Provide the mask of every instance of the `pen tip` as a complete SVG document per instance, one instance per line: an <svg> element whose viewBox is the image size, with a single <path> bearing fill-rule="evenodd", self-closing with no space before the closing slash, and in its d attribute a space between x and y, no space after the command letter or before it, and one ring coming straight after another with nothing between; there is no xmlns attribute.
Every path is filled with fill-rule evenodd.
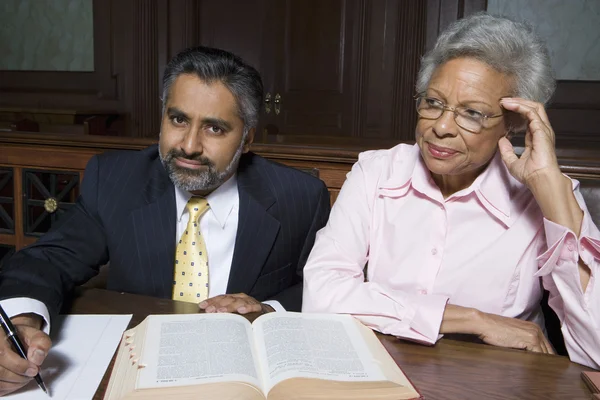
<svg viewBox="0 0 600 400"><path fill-rule="evenodd" d="M50 395L44 383L42 383L39 385L42 390L49 396L50 396Z"/></svg>

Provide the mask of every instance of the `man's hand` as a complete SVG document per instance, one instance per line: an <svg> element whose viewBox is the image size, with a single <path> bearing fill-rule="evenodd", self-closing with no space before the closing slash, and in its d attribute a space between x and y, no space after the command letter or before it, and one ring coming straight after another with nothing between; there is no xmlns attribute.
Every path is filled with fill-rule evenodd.
<svg viewBox="0 0 600 400"><path fill-rule="evenodd" d="M212 313L216 312L223 313L231 313L236 312L240 314L244 314L256 312L265 313L276 311L271 306L264 304L253 298L243 293L239 293L235 294L230 294L215 296L199 303L199 308L208 313Z"/></svg>
<svg viewBox="0 0 600 400"><path fill-rule="evenodd" d="M40 316L33 314L23 314L10 318L16 329L23 344L27 350L28 360L23 359L20 355L15 352L11 343L3 332L0 333L0 396L8 394L26 385L34 376L38 374L40 367L50 349L52 344L50 338L41 329L43 320Z"/></svg>
<svg viewBox="0 0 600 400"><path fill-rule="evenodd" d="M502 316L480 312L481 320L479 338L486 343L497 346L520 349L536 352L551 354L555 354L552 346L548 341L539 326L535 323L514 318L504 317Z"/></svg>

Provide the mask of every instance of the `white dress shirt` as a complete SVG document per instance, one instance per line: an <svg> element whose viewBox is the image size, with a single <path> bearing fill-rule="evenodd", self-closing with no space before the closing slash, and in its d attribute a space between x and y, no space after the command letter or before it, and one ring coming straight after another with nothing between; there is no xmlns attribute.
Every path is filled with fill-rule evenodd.
<svg viewBox="0 0 600 400"><path fill-rule="evenodd" d="M239 216L239 195L236 176L234 175L206 197L210 207L202 216L200 220L200 228L207 248L209 269L209 297L225 294L230 274L237 232ZM46 322L44 326L44 332L49 333L49 313L46 306L38 300L27 298L15 298L0 301L1 305L9 317L26 313L34 313L43 317ZM179 188L175 187L177 218L177 225L175 243L177 243L187 226L189 215L186 205L192 194ZM285 311L284 307L277 301L272 300L263 302L269 305L277 311Z"/></svg>
<svg viewBox="0 0 600 400"><path fill-rule="evenodd" d="M235 175L206 197L210 208L200 217L200 229L205 241L208 258L209 272L209 297L214 297L226 293L231 268L237 233L239 214L239 195L236 176ZM189 213L186 208L187 203L193 194L176 187L175 190L178 221L175 241L177 243L185 230L189 220ZM270 305L277 311L286 311L278 301L267 301L263 303Z"/></svg>
<svg viewBox="0 0 600 400"><path fill-rule="evenodd" d="M210 208L200 217L200 229L205 242L208 257L209 275L209 297L225 294L230 273L238 225L239 203L239 196L236 177L233 176L206 197ZM189 213L186 206L192 194L177 187L175 188L177 216L177 225L175 243L177 243L186 229L189 219Z"/></svg>

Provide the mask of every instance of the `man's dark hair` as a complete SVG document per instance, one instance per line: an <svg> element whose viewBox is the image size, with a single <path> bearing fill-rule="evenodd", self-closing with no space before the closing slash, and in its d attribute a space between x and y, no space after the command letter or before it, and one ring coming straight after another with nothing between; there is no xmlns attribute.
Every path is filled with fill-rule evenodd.
<svg viewBox="0 0 600 400"><path fill-rule="evenodd" d="M256 127L263 96L263 86L261 77L257 70L232 53L219 49L200 46L186 49L177 54L168 64L163 75L163 88L162 105L164 114L171 86L178 76L185 74L193 75L209 84L216 82L220 82L227 87L236 99L239 116L244 121L244 132Z"/></svg>

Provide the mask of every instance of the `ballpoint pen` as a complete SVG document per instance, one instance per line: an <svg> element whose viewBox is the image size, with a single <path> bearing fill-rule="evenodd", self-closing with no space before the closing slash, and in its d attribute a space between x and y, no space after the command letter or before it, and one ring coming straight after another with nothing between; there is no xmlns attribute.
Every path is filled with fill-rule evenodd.
<svg viewBox="0 0 600 400"><path fill-rule="evenodd" d="M0 304L0 324L5 333L7 337L11 342L16 350L21 356L23 358L27 360L27 355L25 349L18 336L15 328L3 309ZM49 394L46 387L39 373L34 377L34 378L40 388L47 394Z"/></svg>

